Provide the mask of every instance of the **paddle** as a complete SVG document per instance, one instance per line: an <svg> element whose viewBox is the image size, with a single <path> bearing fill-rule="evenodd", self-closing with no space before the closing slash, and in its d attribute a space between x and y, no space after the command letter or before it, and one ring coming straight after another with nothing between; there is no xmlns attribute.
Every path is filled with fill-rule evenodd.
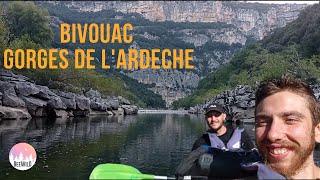
<svg viewBox="0 0 320 180"><path fill-rule="evenodd" d="M159 176L147 174L143 174L137 169L128 165L118 164L106 163L108 164L101 164L95 167L91 173L90 176L90 180L100 179L169 179L173 180L176 179L175 177ZM182 178L185 179L189 179L189 180L194 177L188 176L186 176ZM197 177L195 178L207 179L207 177Z"/></svg>

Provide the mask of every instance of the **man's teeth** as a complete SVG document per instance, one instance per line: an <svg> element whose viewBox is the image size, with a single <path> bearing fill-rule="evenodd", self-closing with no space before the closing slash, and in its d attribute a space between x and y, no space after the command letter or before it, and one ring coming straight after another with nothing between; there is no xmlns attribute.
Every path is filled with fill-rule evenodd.
<svg viewBox="0 0 320 180"><path fill-rule="evenodd" d="M289 149L283 148L277 148L275 149L270 149L270 151L272 154L279 155L285 154L288 150Z"/></svg>

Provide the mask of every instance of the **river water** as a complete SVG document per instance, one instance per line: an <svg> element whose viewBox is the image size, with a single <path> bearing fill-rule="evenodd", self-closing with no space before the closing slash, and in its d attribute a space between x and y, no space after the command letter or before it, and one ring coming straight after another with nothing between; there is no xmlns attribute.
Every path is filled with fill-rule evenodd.
<svg viewBox="0 0 320 180"><path fill-rule="evenodd" d="M186 114L140 114L132 116L109 117L103 116L62 119L50 119L42 118L29 120L9 121L0 121L0 179L88 179L91 171L96 165L104 163L118 163L130 165L138 169L143 173L147 173L156 175L173 176L175 169L181 161L190 151L193 143L206 129L206 125L203 116L199 116ZM37 160L35 165L30 169L26 171L19 171L13 168L9 161L9 152L12 146L21 142L26 142L32 145L36 149L37 155ZM246 125L244 126L253 140L253 125ZM319 159L319 152L316 152L316 159Z"/></svg>

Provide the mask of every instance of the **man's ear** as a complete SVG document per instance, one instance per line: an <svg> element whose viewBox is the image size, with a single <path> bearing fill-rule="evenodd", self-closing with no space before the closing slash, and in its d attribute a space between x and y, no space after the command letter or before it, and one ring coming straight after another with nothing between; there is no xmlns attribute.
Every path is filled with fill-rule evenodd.
<svg viewBox="0 0 320 180"><path fill-rule="evenodd" d="M227 116L226 113L223 113L224 120L225 120Z"/></svg>
<svg viewBox="0 0 320 180"><path fill-rule="evenodd" d="M318 143L320 143L320 123L318 123L315 127L315 132L314 130L315 134L315 141Z"/></svg>

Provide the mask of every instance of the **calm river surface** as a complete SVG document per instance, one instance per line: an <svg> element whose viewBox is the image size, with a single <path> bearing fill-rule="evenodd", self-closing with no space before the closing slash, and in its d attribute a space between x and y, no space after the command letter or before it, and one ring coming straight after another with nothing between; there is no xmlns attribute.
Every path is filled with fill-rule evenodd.
<svg viewBox="0 0 320 180"><path fill-rule="evenodd" d="M49 120L44 118L28 120L10 121L0 121L0 179L88 179L91 171L97 165L103 163L118 163L130 165L137 168L143 173L171 176L174 174L175 169L183 158L190 152L193 142L207 129L204 121L203 116L199 116L186 114L141 114L133 116L109 117L104 116L92 117ZM37 160L35 165L30 169L26 171L19 171L13 168L8 160L9 152L12 146L21 142L26 142L32 145L36 149L37 155ZM253 125L245 125L245 128L253 139ZM319 159L319 152L316 152L316 159Z"/></svg>

